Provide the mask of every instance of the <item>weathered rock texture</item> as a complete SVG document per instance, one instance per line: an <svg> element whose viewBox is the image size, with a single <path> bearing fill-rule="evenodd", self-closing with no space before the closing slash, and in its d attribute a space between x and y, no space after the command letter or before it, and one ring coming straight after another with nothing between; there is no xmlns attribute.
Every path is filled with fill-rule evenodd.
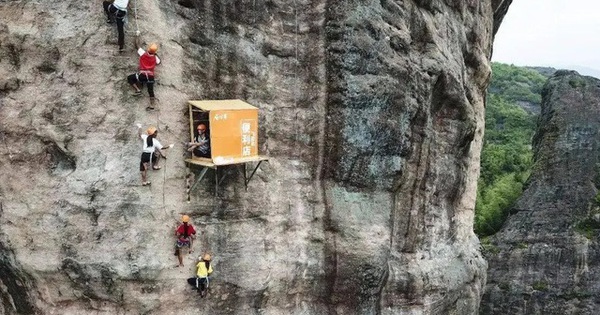
<svg viewBox="0 0 600 315"><path fill-rule="evenodd" d="M600 119L600 80L568 71L558 71L547 83L543 92L542 111L537 132L534 138L535 164L526 189L513 208L513 213L501 231L492 238L491 244L486 246L489 252L489 265L488 282L480 314L600 314L600 305L597 298L600 291L598 284L600 249L598 245L598 230L600 226L600 200L597 196L599 184L598 169L600 153L599 141Z"/></svg>
<svg viewBox="0 0 600 315"><path fill-rule="evenodd" d="M337 1L254 1L136 0L138 20L131 14L127 29L127 53L117 54L115 29L105 24L100 1L66 1L58 3L47 1L0 1L0 139L1 249L2 313L96 314L195 314L199 311L218 314L476 314L486 266L471 228L482 134L483 101L490 74L489 59L493 35L510 1L487 0ZM135 122L158 126L163 144L189 138L185 101L189 99L220 99L241 98L260 107L260 151L271 156L245 192L239 175L231 174L216 199L210 183L194 191L192 201L186 204L184 150L180 147L171 150L162 170L151 173L152 187L141 187L138 170L141 143L136 138ZM215 272L210 299L199 301L183 280L192 274L194 254L186 258L186 268L174 269L172 230L181 213L189 213L200 231L195 250L214 253ZM130 39L138 24L144 41L158 41L163 64L158 71L159 112L145 112L146 100L132 97L124 79L138 64Z"/></svg>

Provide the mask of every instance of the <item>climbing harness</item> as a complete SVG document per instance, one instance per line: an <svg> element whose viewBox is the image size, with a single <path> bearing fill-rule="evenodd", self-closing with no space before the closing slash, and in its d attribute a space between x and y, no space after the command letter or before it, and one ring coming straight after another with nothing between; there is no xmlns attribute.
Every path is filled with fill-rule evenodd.
<svg viewBox="0 0 600 315"><path fill-rule="evenodd" d="M209 277L196 277L196 288L199 289L201 293L202 292L206 292L208 290L209 286ZM204 285L203 290L201 290L200 289L200 280L204 279L205 283L205 287Z"/></svg>
<svg viewBox="0 0 600 315"><path fill-rule="evenodd" d="M143 71L140 71L135 74L136 76L136 80L141 83L155 83L154 76L152 76L148 75L147 71L141 70ZM141 82L139 78L142 73L146 78L146 81Z"/></svg>
<svg viewBox="0 0 600 315"><path fill-rule="evenodd" d="M110 4L108 8L109 13L113 14L115 17L116 18L122 19L126 18L127 14L127 9L125 8L126 9L121 8L114 4ZM113 11L112 12L111 8L112 8L116 9ZM121 13L122 11L122 14L118 14Z"/></svg>

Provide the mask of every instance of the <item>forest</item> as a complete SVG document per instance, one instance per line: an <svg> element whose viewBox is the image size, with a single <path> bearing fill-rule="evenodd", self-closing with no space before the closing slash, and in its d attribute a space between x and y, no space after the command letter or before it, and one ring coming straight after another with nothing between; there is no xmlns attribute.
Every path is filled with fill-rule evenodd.
<svg viewBox="0 0 600 315"><path fill-rule="evenodd" d="M531 141L536 125L537 118L540 108L542 88L550 73L547 68L535 68L521 67L499 63L492 63L492 77L486 100L485 127L484 142L481 157L481 170L478 185L474 228L477 235L484 237L496 233L502 226L509 213L511 207L521 193L524 185L529 175L532 162L532 152Z"/></svg>

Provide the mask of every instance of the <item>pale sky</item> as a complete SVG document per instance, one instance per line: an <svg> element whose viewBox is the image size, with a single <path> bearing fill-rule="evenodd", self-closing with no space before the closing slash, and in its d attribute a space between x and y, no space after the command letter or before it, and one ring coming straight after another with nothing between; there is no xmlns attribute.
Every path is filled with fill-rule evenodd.
<svg viewBox="0 0 600 315"><path fill-rule="evenodd" d="M600 70L600 0L513 0L495 38L492 60L520 66L549 66L557 68L572 68L573 66L586 67Z"/></svg>

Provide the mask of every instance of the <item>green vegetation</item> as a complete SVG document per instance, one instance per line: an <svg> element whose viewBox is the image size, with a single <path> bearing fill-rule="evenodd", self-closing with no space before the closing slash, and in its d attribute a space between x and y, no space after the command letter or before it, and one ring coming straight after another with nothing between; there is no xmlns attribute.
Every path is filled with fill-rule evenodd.
<svg viewBox="0 0 600 315"><path fill-rule="evenodd" d="M501 96L507 100L512 102L521 101L525 101L537 104L541 104L541 93L543 86L548 78L533 69L498 63L492 63L492 80L488 92L494 94Z"/></svg>
<svg viewBox="0 0 600 315"><path fill-rule="evenodd" d="M547 78L534 70L505 64L493 63L492 68L493 72L486 105L485 123L486 127L481 158L481 173L478 185L477 200L474 227L477 234L481 237L491 235L498 231L508 216L508 211L522 192L525 182L529 176L532 163L532 155L531 140L535 127L536 116L524 110L518 103L525 102L539 106L541 101L541 91Z"/></svg>
<svg viewBox="0 0 600 315"><path fill-rule="evenodd" d="M503 291L509 291L510 289L510 284L506 282L501 282L503 283L498 284L498 288L502 290Z"/></svg>
<svg viewBox="0 0 600 315"><path fill-rule="evenodd" d="M483 237L480 239L481 249L481 250L484 256L487 257L489 256L498 254L500 251L500 249L490 241L489 237Z"/></svg>
<svg viewBox="0 0 600 315"><path fill-rule="evenodd" d="M519 242L517 245L518 248L521 249L526 249L528 248L528 244L524 242Z"/></svg>
<svg viewBox="0 0 600 315"><path fill-rule="evenodd" d="M593 239L599 233L600 227L600 220L597 218L600 214L600 192L598 192L592 201L592 206L591 210L587 216L577 222L574 228L575 231L589 239Z"/></svg>
<svg viewBox="0 0 600 315"><path fill-rule="evenodd" d="M595 220L591 218L585 218L577 223L575 226L575 231L584 236L588 239L593 239L597 232L600 228L600 223Z"/></svg>
<svg viewBox="0 0 600 315"><path fill-rule="evenodd" d="M596 207L600 207L600 191L598 191L598 192L595 196L593 201Z"/></svg>
<svg viewBox="0 0 600 315"><path fill-rule="evenodd" d="M546 282L542 281L537 281L532 284L533 289L539 291L547 291L548 289L548 285Z"/></svg>
<svg viewBox="0 0 600 315"><path fill-rule="evenodd" d="M585 87L586 85L586 83L584 79L579 78L577 79L573 79L569 81L569 83L573 89L574 88Z"/></svg>
<svg viewBox="0 0 600 315"><path fill-rule="evenodd" d="M580 299L585 299L593 297L593 294L587 291L573 290L572 291L568 291L559 295L559 297L564 299L566 300L577 299L582 300Z"/></svg>

